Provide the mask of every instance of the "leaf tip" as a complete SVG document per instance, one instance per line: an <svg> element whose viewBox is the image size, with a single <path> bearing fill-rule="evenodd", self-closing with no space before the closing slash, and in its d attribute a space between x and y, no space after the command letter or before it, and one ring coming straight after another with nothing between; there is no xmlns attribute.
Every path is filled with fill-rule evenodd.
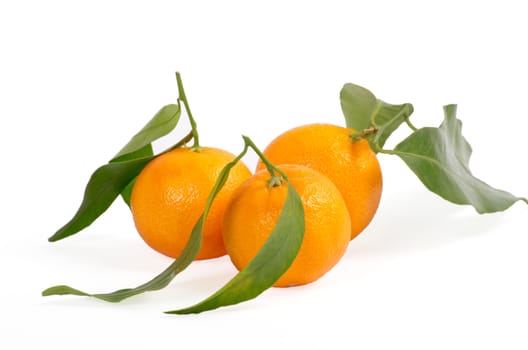
<svg viewBox="0 0 528 350"><path fill-rule="evenodd" d="M41 294L44 297L54 295L58 294L57 293L57 288L61 287L63 286L52 286L54 287L50 287L42 291Z"/></svg>
<svg viewBox="0 0 528 350"><path fill-rule="evenodd" d="M186 314L197 313L190 310L192 309L188 308L183 308L185 309L180 309L174 310L166 311L162 312L165 314L172 315L184 315Z"/></svg>
<svg viewBox="0 0 528 350"><path fill-rule="evenodd" d="M457 108L457 104L446 104L448 105L444 105L443 108L446 114L449 115L456 115Z"/></svg>
<svg viewBox="0 0 528 350"><path fill-rule="evenodd" d="M48 242L55 242L60 240L70 235L72 235L65 231L64 227L57 231L51 236L48 238Z"/></svg>
<svg viewBox="0 0 528 350"><path fill-rule="evenodd" d="M340 96L343 96L344 92L347 88L348 87L352 84L350 83L347 83L343 84L343 85L340 91Z"/></svg>
<svg viewBox="0 0 528 350"><path fill-rule="evenodd" d="M247 142L251 142L250 138L246 135L241 135L243 140L247 143Z"/></svg>

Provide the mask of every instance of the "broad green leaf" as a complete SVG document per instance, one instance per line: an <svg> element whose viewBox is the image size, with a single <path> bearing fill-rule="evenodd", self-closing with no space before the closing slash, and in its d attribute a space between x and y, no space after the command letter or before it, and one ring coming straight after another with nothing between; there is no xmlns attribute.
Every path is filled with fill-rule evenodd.
<svg viewBox="0 0 528 350"><path fill-rule="evenodd" d="M345 117L347 127L351 127L359 131L373 127L378 129L373 139L379 147L383 146L389 137L402 123L406 122L413 112L413 106L408 103L397 105L389 104L376 98L374 94L368 90L356 84L346 83L340 93L341 108Z"/></svg>
<svg viewBox="0 0 528 350"><path fill-rule="evenodd" d="M165 106L135 135L131 139L116 155L111 161L112 162L127 160L131 160L130 155L135 153L135 156L144 156L151 152L147 155L152 155L151 143L156 140L166 135L175 128L180 118L181 112L179 105L174 104L170 104Z"/></svg>
<svg viewBox="0 0 528 350"><path fill-rule="evenodd" d="M377 127L377 131L374 136L373 139L379 147L383 147L386 141L395 130L410 117L414 110L412 104L408 103L397 105L389 104L379 100L380 106L378 112L375 116L375 124Z"/></svg>
<svg viewBox="0 0 528 350"><path fill-rule="evenodd" d="M371 121L372 121L380 106L378 99L376 98L374 94L365 88L351 83L347 83L343 87L340 93L340 100L341 106L346 122L347 127L352 127L359 131L368 128L372 126Z"/></svg>
<svg viewBox="0 0 528 350"><path fill-rule="evenodd" d="M227 180L231 170L247 151L246 147L243 152L232 161L225 166L220 173L209 195L203 212L193 229L186 245L180 256L160 274L148 282L134 288L121 289L110 293L93 294L87 293L65 285L60 285L49 288L42 292L42 296L61 295L70 295L87 296L110 302L118 302L135 295L150 291L160 290L165 287L182 271L192 262L200 250L205 219L207 216L215 198L222 188Z"/></svg>
<svg viewBox="0 0 528 350"><path fill-rule="evenodd" d="M153 157L146 157L137 159L113 163L109 163L98 168L91 176L85 190L83 199L81 204L73 218L48 239L51 243L72 235L80 231L88 226L96 220L113 202L119 195Z"/></svg>
<svg viewBox="0 0 528 350"><path fill-rule="evenodd" d="M396 146L395 150L386 152L398 155L411 169L429 190L449 201L458 204L472 205L478 213L488 213L506 210L517 201L522 200L528 203L527 199L514 196L507 192L492 187L472 175L469 166L469 162L472 150L469 144L461 134L462 122L456 118L456 105L448 105L444 107L445 119L439 128L430 127L422 128L416 131Z"/></svg>
<svg viewBox="0 0 528 350"><path fill-rule="evenodd" d="M191 307L166 312L170 314L181 314L198 313L216 308L235 304L255 298L275 283L287 270L293 262L301 246L304 234L304 215L301 200L294 188L288 183L286 200L276 225L268 239L251 262L223 287L207 299Z"/></svg>

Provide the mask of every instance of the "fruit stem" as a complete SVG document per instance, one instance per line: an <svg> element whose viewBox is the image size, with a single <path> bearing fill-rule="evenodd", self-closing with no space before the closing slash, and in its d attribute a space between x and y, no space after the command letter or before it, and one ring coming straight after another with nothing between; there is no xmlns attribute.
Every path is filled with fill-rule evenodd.
<svg viewBox="0 0 528 350"><path fill-rule="evenodd" d="M176 71L176 76L179 94L178 103L183 102L185 108L191 125L192 131L192 138L194 139L194 143L192 149L198 152L201 148L199 144L199 137L197 129L197 125L195 120L192 115L183 85L180 73Z"/></svg>
<svg viewBox="0 0 528 350"><path fill-rule="evenodd" d="M182 138L182 139L162 153L166 153L167 152L183 146L189 142L194 137L192 131L191 131L186 135Z"/></svg>
<svg viewBox="0 0 528 350"><path fill-rule="evenodd" d="M259 157L266 167L268 172L270 173L271 177L268 182L270 187L276 187L281 185L283 181L287 181L287 176L278 168L271 163L258 148L248 136L242 136L244 140L246 147L250 147Z"/></svg>
<svg viewBox="0 0 528 350"><path fill-rule="evenodd" d="M366 128L359 132L355 131L350 133L350 136L352 140L352 142L356 142L362 139L372 135L376 134L378 130L377 128L373 126L374 127Z"/></svg>

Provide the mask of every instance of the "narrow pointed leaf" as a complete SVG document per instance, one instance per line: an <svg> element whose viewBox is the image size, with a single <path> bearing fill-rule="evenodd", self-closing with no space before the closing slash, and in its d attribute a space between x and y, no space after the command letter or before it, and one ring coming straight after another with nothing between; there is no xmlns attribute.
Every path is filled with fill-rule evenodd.
<svg viewBox="0 0 528 350"><path fill-rule="evenodd" d="M137 177L134 177L126 186L121 193L121 196L126 204L130 207L131 195L134 184Z"/></svg>
<svg viewBox="0 0 528 350"><path fill-rule="evenodd" d="M51 243L77 233L91 224L103 213L108 209L120 193L125 201L129 206L131 190L136 177L143 168L153 157L153 152L151 142L169 133L176 125L181 114L180 107L174 104L170 104L163 107L122 149L109 163L100 167L92 174L86 187L82 203L73 218L48 239Z"/></svg>
<svg viewBox="0 0 528 350"><path fill-rule="evenodd" d="M231 170L247 151L246 147L243 152L232 161L225 166L220 173L207 199L204 211L195 225L192 231L189 239L184 249L179 257L161 273L148 282L134 288L121 289L110 293L90 294L65 285L54 286L47 289L42 292L42 296L61 295L70 295L87 296L110 302L118 302L135 295L141 294L145 292L159 290L165 287L194 260L200 249L202 240L202 236L205 220L213 203L214 199L223 187L227 180Z"/></svg>
<svg viewBox="0 0 528 350"><path fill-rule="evenodd" d="M72 235L80 231L88 226L96 220L111 204L152 158L153 157L146 157L132 160L106 164L97 169L90 178L86 187L82 203L71 220L58 230L54 235L49 238L49 242L54 242Z"/></svg>
<svg viewBox="0 0 528 350"><path fill-rule="evenodd" d="M110 162L115 162L140 158L153 155L152 142L170 133L176 126L179 120L181 113L180 106L175 104L169 104L160 109L152 119L135 135L132 138L118 153ZM123 199L128 206L130 206L130 197L135 178L125 187L121 194Z"/></svg>
<svg viewBox="0 0 528 350"><path fill-rule="evenodd" d="M131 139L116 155L111 161L130 160L130 157L122 158L137 151L136 156L144 156L148 148L152 153L151 143L156 140L166 135L175 128L180 118L181 112L179 105L173 104L169 104L160 109L152 119L135 135Z"/></svg>
<svg viewBox="0 0 528 350"><path fill-rule="evenodd" d="M374 141L382 148L388 138L413 112L413 106L409 103L398 105L390 104L376 98L374 94L368 90L358 85L346 83L340 93L340 97L341 107L346 121L346 125L359 131L375 126L378 130L374 137Z"/></svg>
<svg viewBox="0 0 528 350"><path fill-rule="evenodd" d="M153 149L151 144L149 144L135 151L126 154L122 156L118 159L110 162L116 162L135 159L140 158L152 156L154 155ZM130 199L133 186L135 182L136 177L134 177L128 184L121 193L121 196L127 205L130 206Z"/></svg>
<svg viewBox="0 0 528 350"><path fill-rule="evenodd" d="M47 289L42 292L42 296L61 295L69 295L86 296L95 298L109 302L119 302L127 298L146 292L159 290L165 287L182 271L191 263L199 251L201 244L201 237L203 228L205 211L193 229L188 242L181 255L161 273L148 282L134 288L121 289L110 293L90 294L65 285L54 286Z"/></svg>
<svg viewBox="0 0 528 350"><path fill-rule="evenodd" d="M167 312L171 314L181 314L198 313L216 308L235 304L255 298L275 283L287 270L293 262L301 246L304 234L304 214L300 197L293 187L288 182L288 190L286 200L275 228L268 239L251 262L223 287L207 299L191 307Z"/></svg>
<svg viewBox="0 0 528 350"><path fill-rule="evenodd" d="M392 152L400 157L418 177L429 190L449 201L458 204L472 205L478 213L489 213L505 210L519 200L528 201L524 198L517 197L505 191L493 188L473 175L469 167L469 162L472 151L471 147L461 133L462 123L456 117L456 105L448 105L444 107L445 119L439 128L430 127L422 128L416 131L396 146Z"/></svg>

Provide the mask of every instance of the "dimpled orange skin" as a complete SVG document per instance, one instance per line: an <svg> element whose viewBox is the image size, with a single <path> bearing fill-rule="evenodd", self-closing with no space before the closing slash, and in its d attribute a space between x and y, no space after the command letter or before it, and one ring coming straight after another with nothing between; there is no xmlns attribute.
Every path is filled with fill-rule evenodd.
<svg viewBox="0 0 528 350"><path fill-rule="evenodd" d="M216 181L217 176L225 165L234 159L234 155L222 150L214 148L202 147L199 153L188 148L178 148L156 158L147 165L138 176L131 194L131 208L136 228L143 240L153 249L169 257L177 258L184 248L197 221L204 210L207 198ZM205 222L201 249L195 259L199 260L218 257L226 254L222 239L221 224L225 207L232 193L238 185L251 176L251 172L242 162L238 162L232 170L226 183L215 199Z"/></svg>
<svg viewBox="0 0 528 350"><path fill-rule="evenodd" d="M331 181L321 174L307 167L296 165L282 165L278 168L284 171L290 182L300 195L304 210L305 220L305 234L300 250L292 265L274 285L276 287L286 287L310 283L320 278L338 262L346 251L350 235L350 218L344 201L339 191ZM286 184L276 187L269 187L268 182L270 176L266 169L257 173L243 183L234 193L226 209L223 222L223 238L229 256L236 267L241 270L252 260L271 233L277 221L285 201L287 188Z"/></svg>
<svg viewBox="0 0 528 350"><path fill-rule="evenodd" d="M280 135L270 143L263 152L267 159L274 164L300 164L315 169L330 178L341 192L348 208L352 223L351 240L364 230L371 221L378 208L382 191L382 175L380 166L375 154L370 148L367 141L363 139L356 142L351 142L350 133L355 129L328 124L310 124L291 129ZM264 169L264 165L260 161L256 170Z"/></svg>

